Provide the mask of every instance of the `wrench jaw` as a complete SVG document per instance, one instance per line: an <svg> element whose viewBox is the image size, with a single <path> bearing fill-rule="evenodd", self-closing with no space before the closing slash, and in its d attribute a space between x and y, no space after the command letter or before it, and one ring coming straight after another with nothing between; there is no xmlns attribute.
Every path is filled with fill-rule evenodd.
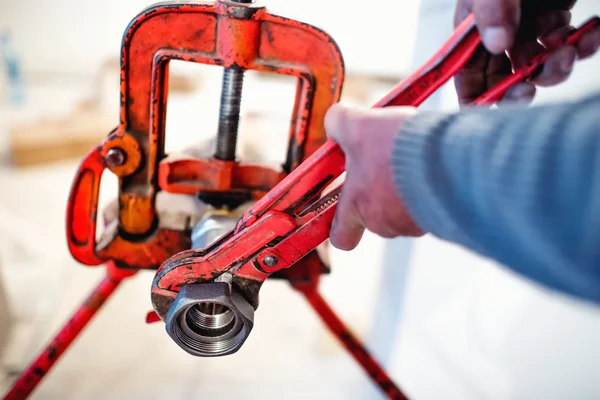
<svg viewBox="0 0 600 400"><path fill-rule="evenodd" d="M176 344L190 354L202 357L214 357L232 354L241 348L251 331L253 324L254 311L258 308L259 291L264 281L271 275L287 280L295 287L315 287L320 275L328 272L328 268L314 248L321 243L303 239L302 234L307 222L311 222L310 215L324 211L329 203L326 197L314 203L320 206L307 209L303 203L288 198L284 203L292 202L297 207L290 209L289 214L279 212L267 213L253 223L250 217L260 209L260 205L253 206L238 220L222 213L204 216L192 232L193 246L199 249L181 252L168 259L158 270L152 285L152 302L155 312L165 323L167 332ZM301 235L297 236L305 246L297 246L294 257L283 257L277 246L282 243L286 245L285 238L293 236L295 232ZM320 228L321 235L324 239L328 231ZM296 213L304 224L292 218ZM304 253L298 248L304 248Z"/></svg>
<svg viewBox="0 0 600 400"><path fill-rule="evenodd" d="M313 251L289 268L284 268L270 275L261 273L262 277L258 279L251 279L230 272L233 268L218 276L206 276L201 279L196 278L178 281L168 289L160 286L170 280L170 273L177 274L181 271L188 271L192 277L198 275L187 267L208 270L209 263L184 264L193 260L190 256L198 253L190 251L181 258L176 259L172 264L165 263L153 281L151 298L155 312L165 323L166 331L175 343L191 355L202 357L217 357L236 353L244 344L251 332L254 324L254 314L259 304L259 292L265 280L270 276L274 279L281 279L287 281L296 289L302 292L315 292L321 275L329 273L329 267L325 264L317 251ZM223 316L227 312L230 320Z"/></svg>
<svg viewBox="0 0 600 400"><path fill-rule="evenodd" d="M190 285L210 288L209 284L215 282L226 282L230 285L232 293L242 296L247 303L255 310L258 306L258 293L262 284L268 275L258 271L255 275L250 277L235 273L245 261L231 261L226 260L221 262L214 260L213 255L222 249L232 245L231 240L234 236L234 231L240 215L247 209L243 208L229 212L214 210L206 212L191 229L191 250L179 252L168 259L160 266L153 280L151 294L152 303L156 313L162 320L166 321L171 308L183 289ZM197 289L194 293L198 293L202 289ZM246 264L252 264L247 259Z"/></svg>
<svg viewBox="0 0 600 400"><path fill-rule="evenodd" d="M189 250L180 253L165 262L160 268L154 278L151 290L151 301L156 314L165 322L175 300L183 288L192 285L199 285L226 280L237 294L238 293L256 310L259 304L259 291L269 274L260 271L254 266L246 265L244 269L252 269L256 273L251 277L234 273L235 268L228 268L222 271L216 270L212 264L205 259L206 251ZM215 243L209 248L216 248L219 243Z"/></svg>

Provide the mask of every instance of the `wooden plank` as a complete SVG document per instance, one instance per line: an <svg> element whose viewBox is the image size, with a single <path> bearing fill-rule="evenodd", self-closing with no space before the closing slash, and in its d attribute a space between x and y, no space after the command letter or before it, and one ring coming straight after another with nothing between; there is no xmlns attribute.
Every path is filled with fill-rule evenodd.
<svg viewBox="0 0 600 400"><path fill-rule="evenodd" d="M10 129L10 151L13 165L17 167L28 167L72 159L81 159L96 145L104 140L108 133L117 126L118 120L96 111L91 110L81 112L59 119L44 119L26 125L16 126Z"/></svg>

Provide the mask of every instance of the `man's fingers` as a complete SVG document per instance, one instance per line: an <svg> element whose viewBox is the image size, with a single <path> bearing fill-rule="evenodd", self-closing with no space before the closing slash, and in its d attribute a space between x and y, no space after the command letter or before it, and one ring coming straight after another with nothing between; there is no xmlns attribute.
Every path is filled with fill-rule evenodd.
<svg viewBox="0 0 600 400"><path fill-rule="evenodd" d="M354 250L361 240L365 230L365 226L359 213L354 204L353 198L351 196L352 190L351 183L347 179L341 192L336 211L332 224L330 235L330 241L333 246L341 250L347 251Z"/></svg>
<svg viewBox="0 0 600 400"><path fill-rule="evenodd" d="M457 0L454 16L454 26L455 28L471 14L473 9L473 0Z"/></svg>
<svg viewBox="0 0 600 400"><path fill-rule="evenodd" d="M578 55L580 59L585 59L590 57L596 53L600 48L600 28L583 36L577 46Z"/></svg>
<svg viewBox="0 0 600 400"><path fill-rule="evenodd" d="M571 17L569 11L554 10L538 16L531 17L531 21L523 21L519 29L515 43L509 50L508 54L514 68L519 68L525 65L533 58L545 50L544 46L538 42L538 38L545 36L558 29L563 27L569 23Z"/></svg>
<svg viewBox="0 0 600 400"><path fill-rule="evenodd" d="M343 141L344 137L344 130L346 118L347 111L347 107L339 103L335 103L330 107L325 116L324 123L325 129L329 138L336 141Z"/></svg>
<svg viewBox="0 0 600 400"><path fill-rule="evenodd" d="M338 144L346 154L352 154L357 143L356 121L360 118L360 111L348 107L340 103L336 103L330 107L325 117L324 123L327 136Z"/></svg>
<svg viewBox="0 0 600 400"><path fill-rule="evenodd" d="M516 68L520 68L526 64L537 55L541 53L545 50L544 47L533 38L533 39L526 41L520 42L516 44L510 49L509 53L510 59L515 69Z"/></svg>
<svg viewBox="0 0 600 400"><path fill-rule="evenodd" d="M539 15L545 11L554 10L571 10L576 4L577 0L522 0L522 16L527 17L533 15Z"/></svg>
<svg viewBox="0 0 600 400"><path fill-rule="evenodd" d="M528 24L524 24L520 27L515 45L508 52L514 67L519 68L527 63L538 54L542 53L545 49L542 44L551 42L561 38L568 33L571 17L571 12L563 10L552 10L541 15L535 18L535 23ZM538 42L538 38L543 38L542 43Z"/></svg>
<svg viewBox="0 0 600 400"><path fill-rule="evenodd" d="M363 235L365 228L362 218L355 205L354 198L355 190L352 181L352 173L348 167L352 162L353 153L360 151L360 134L368 134L368 132L360 132L362 112L337 103L330 107L325 118L325 127L328 137L336 142L342 149L346 155L347 175L340 196L330 232L330 240L332 245L338 249L348 251L354 249L359 243Z"/></svg>
<svg viewBox="0 0 600 400"><path fill-rule="evenodd" d="M498 55L509 49L513 45L521 17L520 0L473 0L473 11L483 44L490 53Z"/></svg>
<svg viewBox="0 0 600 400"><path fill-rule="evenodd" d="M541 86L551 86L565 81L571 74L577 55L577 48L568 46L561 46L553 51L545 63L542 71L531 81L535 84ZM540 37L539 41L547 48L551 50L554 48L555 44L571 32L576 29L570 25L566 25L554 30L544 37Z"/></svg>
<svg viewBox="0 0 600 400"><path fill-rule="evenodd" d="M526 82L522 82L515 85L508 89L503 98L501 103L498 104L498 106L502 106L504 102L509 103L516 103L527 104L531 103L536 93L536 87L532 83Z"/></svg>
<svg viewBox="0 0 600 400"><path fill-rule="evenodd" d="M511 64L504 51L511 47L517 30L520 17L519 0L459 0L455 12L455 25L461 22L470 12L474 13L484 46L478 49L466 66L454 78L454 83L459 99L459 103L461 107L467 106L484 92L507 76L511 71Z"/></svg>
<svg viewBox="0 0 600 400"><path fill-rule="evenodd" d="M511 73L511 66L510 61L505 54L495 55L491 54L481 47L463 69L454 76L454 82L461 107L467 106L474 100L491 87L495 85Z"/></svg>
<svg viewBox="0 0 600 400"><path fill-rule="evenodd" d="M566 26L569 26L571 22L572 16L571 12L567 10L555 9L537 16L533 25L535 36L543 38L551 34L555 31Z"/></svg>
<svg viewBox="0 0 600 400"><path fill-rule="evenodd" d="M568 79L573 69L574 63L577 57L577 51L574 47L568 46L564 46L559 48L550 55L545 63L542 71L532 82L539 86L546 87L559 84Z"/></svg>
<svg viewBox="0 0 600 400"><path fill-rule="evenodd" d="M545 46L551 46L574 29L569 23L571 18L570 12L565 10L553 10L543 14L536 18L536 23L528 27L524 26L520 30L517 38L517 42L509 51L510 58L515 68L520 68L537 55L545 50ZM576 49L569 47L563 47L556 50L548 59L539 75L529 83L524 83L514 87L506 94L504 100L511 101L530 101L535 93L535 88L531 83L541 86L551 86L563 82L570 76L577 54Z"/></svg>

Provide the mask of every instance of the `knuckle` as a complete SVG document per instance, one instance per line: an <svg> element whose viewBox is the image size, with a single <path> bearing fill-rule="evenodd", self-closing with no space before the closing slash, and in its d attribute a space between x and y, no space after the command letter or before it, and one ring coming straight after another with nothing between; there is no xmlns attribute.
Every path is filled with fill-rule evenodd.
<svg viewBox="0 0 600 400"><path fill-rule="evenodd" d="M355 150L360 147L362 143L362 139L365 133L368 129L368 122L366 117L360 113L352 112L345 121L345 133L347 137L347 144L351 150Z"/></svg>
<svg viewBox="0 0 600 400"><path fill-rule="evenodd" d="M368 204L368 196L362 191L358 191L349 200L349 206L359 215L367 215L366 211L369 209Z"/></svg>
<svg viewBox="0 0 600 400"><path fill-rule="evenodd" d="M389 237L391 234L389 227L389 222L384 214L382 206L375 208L371 208L367 219L368 223L366 225L368 229L374 233L384 237Z"/></svg>
<svg viewBox="0 0 600 400"><path fill-rule="evenodd" d="M500 24L507 24L516 25L518 24L520 9L520 2L516 0L505 0L501 1L491 0L475 0L473 10L481 25L490 26L494 26Z"/></svg>
<svg viewBox="0 0 600 400"><path fill-rule="evenodd" d="M358 134L361 124L361 117L351 110L341 106L330 110L326 116L325 126L327 131L328 136L335 140L345 153L349 154L353 153L355 147L359 145L360 141L360 135Z"/></svg>

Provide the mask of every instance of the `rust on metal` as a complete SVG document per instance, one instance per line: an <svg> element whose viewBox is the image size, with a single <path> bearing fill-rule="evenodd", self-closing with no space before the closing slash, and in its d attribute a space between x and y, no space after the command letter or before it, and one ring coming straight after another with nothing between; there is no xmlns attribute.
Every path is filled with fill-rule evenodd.
<svg viewBox="0 0 600 400"><path fill-rule="evenodd" d="M112 149L118 148L123 151L126 160L109 163L110 170L119 176L119 230L110 244L104 243L99 249L94 242L96 225L93 221L97 212L96 192L104 162L93 157L87 164L94 164L96 182L73 185L70 206L79 218L67 218L70 231L83 232L84 240L80 241L68 238L72 253L79 262L88 265L96 265L113 258L119 265L135 268L156 268L188 242L184 232L166 234L156 231L155 195L161 190L181 194L208 193L221 194L236 193L255 200L262 198L288 174L326 141L323 120L328 107L338 101L341 94L344 71L343 58L333 39L324 32L310 25L271 14L263 7L219 0L215 3L163 3L149 7L132 20L123 37L121 52L121 99L120 124L101 147L105 158ZM290 123L288 158L280 171L241 162L224 162L214 158L173 161L164 160L165 126L168 68L171 59L287 75L298 78L294 118ZM172 243L165 252L157 236ZM74 201L86 195L85 201Z"/></svg>
<svg viewBox="0 0 600 400"><path fill-rule="evenodd" d="M152 285L151 299L155 312L147 317L149 322L164 318L181 288L189 284L213 281L226 272L255 310L261 285L269 277L286 279L303 294L324 322L389 398L404 399L404 395L366 349L350 332L317 292L319 275L329 272L314 249L327 240L342 185L326 195L323 191L345 171L345 156L339 147L325 136L324 118L329 107L340 99L344 74L343 58L333 39L324 32L308 24L270 14L265 7L225 0L207 4L175 1L151 6L132 20L123 37L121 52L119 124L102 144L91 150L79 167L70 192L67 211L67 240L72 257L84 265L97 266L107 262L107 276L18 380L5 398L12 400L27 397L122 281L140 269L157 269ZM295 77L297 81L295 102L289 129L286 159L280 170L245 164L241 161L212 158L171 161L165 158L165 127L169 64L173 59L242 70L253 70ZM203 250L192 250L189 232L160 228L156 208L156 194L161 191L182 194L198 194L214 200L220 198L235 203L247 198L257 201L239 220L234 230ZM461 69L481 43L471 14L435 55L413 75L400 83L373 107L400 105L417 106ZM118 222L104 232L102 242L96 243L99 188L102 174L107 167L118 177ZM474 102L478 105L494 103L512 85L531 76L548 55L545 51ZM594 18L567 36L562 43L575 44L585 32L598 28L600 19Z"/></svg>

